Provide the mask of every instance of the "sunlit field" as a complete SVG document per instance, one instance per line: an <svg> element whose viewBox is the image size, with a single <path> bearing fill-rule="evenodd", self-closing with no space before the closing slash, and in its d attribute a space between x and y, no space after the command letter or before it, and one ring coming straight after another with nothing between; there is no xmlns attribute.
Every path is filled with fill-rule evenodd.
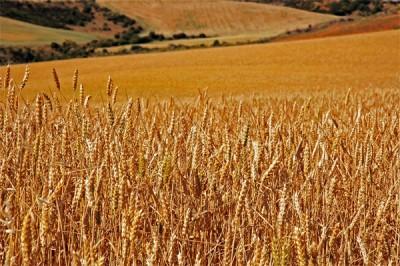
<svg viewBox="0 0 400 266"><path fill-rule="evenodd" d="M55 88L52 79L52 67L57 69L63 94L68 98L73 94L71 77L77 68L82 77L78 82L83 84L86 92L92 95L95 102L105 102L104 88L109 74L119 87L120 96L124 98L157 96L163 98L174 96L181 97L195 97L200 89L207 87L210 96L266 93L278 95L338 90L345 91L349 88L360 90L367 88L394 88L400 83L400 54L397 49L400 45L400 31L386 31L379 33L364 34L294 42L184 51L123 56L55 61L31 64L31 78L23 92L24 97L33 98L39 92L52 93ZM13 78L18 82L22 80L26 65L12 67Z"/></svg>
<svg viewBox="0 0 400 266"><path fill-rule="evenodd" d="M287 49L282 61L294 55L305 64L288 66L276 80L267 74L278 73L278 57L271 58L260 67L266 70L264 86L277 87L285 74L289 90L291 82L302 85L309 78L308 86L331 84L342 89L315 91L295 97L284 92L278 98L267 95L232 97L208 96L204 89L197 90L197 96L183 101L173 95L193 95L195 90L181 92L179 85L169 99L141 98L126 99L116 80L145 86L152 84L150 80L136 80L124 75L132 70L127 67L116 68L120 60L134 60L136 72L150 76L151 70L144 71L141 67L154 62L152 56L140 56L98 59L96 66L90 64L91 60L76 60L33 65L22 80L13 78L14 67L1 69L4 96L0 106L0 262L5 265L330 265L396 265L400 263L400 184L399 180L400 158L400 87L395 84L397 59L380 44L398 37L397 31L379 35L357 36L338 45L337 40L327 40L324 44L336 43L335 52L346 50L356 63L377 62L362 68L345 57L341 66L330 65L340 54L329 52L330 57L316 59L315 54L329 55L315 44L304 42L291 45L257 46L247 52ZM247 47L220 50L231 55L232 62L225 57L227 67L248 73L255 69L245 63L234 65ZM177 64L177 71L188 68L181 76L203 67L165 55L159 64ZM212 76L222 58L210 56L209 51L192 51L187 53L175 53L179 57L200 54L209 56L209 66L202 71ZM234 84L234 72L225 80L208 80L210 88L230 83L235 92L250 89L246 83ZM101 76L112 66L117 80L110 78L103 85ZM168 68L153 77L156 82L168 82ZM101 102L92 102L91 93L104 95ZM370 44L371 37L377 50L371 53L371 46L353 46L357 44ZM183 84L196 88L196 80L192 75L191 82L184 80ZM81 72L76 72L66 80L71 67L79 67ZM261 62L265 54L256 58L248 58L248 62ZM307 50L317 65L308 65ZM53 88L36 93L33 88ZM52 71L45 70L50 65L58 67ZM302 67L302 73L288 71ZM317 75L306 71L315 69L319 69ZM57 73L64 73L61 84ZM338 71L325 74L326 69ZM356 85L359 90L347 90ZM31 95L32 100L21 95ZM367 88L370 81L374 88Z"/></svg>
<svg viewBox="0 0 400 266"><path fill-rule="evenodd" d="M168 35L179 32L184 32L190 34L195 34L204 33L208 36L218 36L223 40L225 36L253 34L258 33L271 34L282 33L289 29L305 28L309 25L315 25L338 19L338 17L331 15L312 12L281 6L263 4L251 2L247 2L219 0L211 0L161 1L157 0L137 1L126 1L100 0L99 3L103 4L128 16L136 18L144 25L145 30L163 33Z"/></svg>
<svg viewBox="0 0 400 266"><path fill-rule="evenodd" d="M111 265L155 266L160 265L231 266L300 265L400 265L400 23L397 4L377 1L275 1L271 4L242 1L207 0L89 1L70 2L60 1L19 2L0 0L8 7L0 11L0 161L0 265Z"/></svg>

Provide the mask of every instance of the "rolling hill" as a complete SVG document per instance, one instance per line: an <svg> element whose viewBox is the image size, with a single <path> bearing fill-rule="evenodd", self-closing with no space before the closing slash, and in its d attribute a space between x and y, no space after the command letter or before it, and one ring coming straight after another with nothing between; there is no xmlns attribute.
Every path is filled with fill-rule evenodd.
<svg viewBox="0 0 400 266"><path fill-rule="evenodd" d="M210 36L223 36L240 35L242 39L248 35L254 39L254 35L268 37L279 34L286 31L326 22L337 18L334 16L315 13L284 7L247 2L227 1L121 1L100 0L99 3L140 21L148 31L154 31L169 34L179 32L184 32L190 34L195 34L204 33Z"/></svg>
<svg viewBox="0 0 400 266"><path fill-rule="evenodd" d="M299 40L337 36L354 34L363 33L385 31L386 30L400 29L400 14L392 14L394 15L379 16L373 17L361 18L351 22L344 22L334 23L330 26L319 29L309 32L304 32L306 33L285 36L276 40L280 41Z"/></svg>
<svg viewBox="0 0 400 266"><path fill-rule="evenodd" d="M26 96L33 95L39 91L48 90L55 87L50 75L53 67L59 72L63 94L72 94L71 78L75 69L79 69L83 84L89 84L85 88L86 92L94 96L95 100L101 101L100 94L104 95L107 77L109 73L120 88L120 94L134 96L197 96L198 89L208 87L211 95L229 95L259 93L279 94L321 91L329 92L336 89L343 90L349 88L357 89L394 87L399 85L400 69L400 55L397 50L400 45L400 30L382 32L300 41L208 49L109 57L56 61L31 64L31 78L25 90ZM20 81L23 75L24 64L12 68L13 75Z"/></svg>
<svg viewBox="0 0 400 266"><path fill-rule="evenodd" d="M4 17L0 17L0 45L43 45L48 44L52 42L62 42L66 40L70 40L74 41L78 43L82 43L90 41L96 39L95 35L67 30L51 28L32 24Z"/></svg>

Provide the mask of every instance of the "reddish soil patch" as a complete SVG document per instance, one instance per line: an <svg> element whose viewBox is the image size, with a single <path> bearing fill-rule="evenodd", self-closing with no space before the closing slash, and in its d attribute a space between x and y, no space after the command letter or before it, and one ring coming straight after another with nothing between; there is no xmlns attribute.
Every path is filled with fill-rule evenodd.
<svg viewBox="0 0 400 266"><path fill-rule="evenodd" d="M319 38L334 36L348 35L353 34L373 32L383 31L387 30L400 29L400 17L399 13L394 15L389 15L356 19L356 20L348 22L336 22L326 27L319 29L311 30L310 32L306 32L297 34L283 36L276 39L275 41L282 41L301 40Z"/></svg>

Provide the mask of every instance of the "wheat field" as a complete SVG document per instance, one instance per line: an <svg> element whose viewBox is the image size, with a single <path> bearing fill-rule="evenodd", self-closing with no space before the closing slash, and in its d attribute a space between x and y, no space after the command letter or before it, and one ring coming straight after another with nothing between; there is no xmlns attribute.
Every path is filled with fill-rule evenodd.
<svg viewBox="0 0 400 266"><path fill-rule="evenodd" d="M54 87L51 70L56 67L62 88L69 88L71 77L78 66L81 74L81 81L85 86L86 92L92 96L94 102L105 102L104 85L107 81L108 74L112 76L119 88L121 98L134 97L159 97L165 99L171 97L195 97L199 89L207 87L210 96L253 94L284 95L318 93L322 91L345 90L349 88L362 91L368 88L397 88L400 80L400 30L392 30L383 32L353 35L311 40L217 48L213 49L193 49L184 51L77 59L42 62L31 64L31 79L22 95L28 99L32 99L40 92L51 93ZM17 65L12 69L14 80L23 80L25 65ZM67 98L72 97L72 91L66 89L62 91ZM0 99L5 95L0 92Z"/></svg>
<svg viewBox="0 0 400 266"><path fill-rule="evenodd" d="M0 262L5 265L400 265L400 259L400 129L399 88L380 90L367 89L363 92L339 90L300 97L209 97L203 89L195 99L183 101L172 98L160 101L147 98L130 99L124 103L118 100L117 84L110 77L103 87L106 98L105 104L93 104L80 83L79 71L75 71L69 87L61 88L57 70L53 70L54 90L53 94L39 93L33 101L26 100L20 95L30 81L29 68L21 82L12 81L10 68L2 69L2 89L8 94L0 106ZM65 100L66 90L75 92L71 98Z"/></svg>

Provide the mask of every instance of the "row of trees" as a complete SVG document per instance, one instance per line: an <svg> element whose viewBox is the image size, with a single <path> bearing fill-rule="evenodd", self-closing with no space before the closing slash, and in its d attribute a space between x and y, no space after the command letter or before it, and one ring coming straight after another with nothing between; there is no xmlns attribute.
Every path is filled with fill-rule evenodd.
<svg viewBox="0 0 400 266"><path fill-rule="evenodd" d="M188 35L184 33L178 33L168 37L151 31L148 35L140 36L136 33L125 33L115 38L94 40L84 44L79 44L72 41L65 41L62 43L58 43L54 42L49 45L40 47L0 47L0 65L11 63L23 63L45 61L75 58L82 58L109 54L109 51L105 48L109 47L122 45L133 44L131 51L127 50L122 50L118 54L123 53L140 52L146 49L136 45L157 41L190 38L201 38L208 37L204 34L194 35ZM175 47L171 46L171 49L181 48L183 47ZM136 32L137 30L132 29L132 32Z"/></svg>
<svg viewBox="0 0 400 266"><path fill-rule="evenodd" d="M341 16L348 15L358 11L361 15L369 15L374 14L383 10L383 5L382 0L339 0L332 2L327 2L323 0L243 0L249 2L276 3L291 7L312 11L317 12L330 13Z"/></svg>
<svg viewBox="0 0 400 266"><path fill-rule="evenodd" d="M348 15L353 13L354 12L359 12L363 15L369 15L377 13L382 11L383 9L383 4L381 0L339 0L341 1L331 3L330 8L330 10L333 14L338 15Z"/></svg>

